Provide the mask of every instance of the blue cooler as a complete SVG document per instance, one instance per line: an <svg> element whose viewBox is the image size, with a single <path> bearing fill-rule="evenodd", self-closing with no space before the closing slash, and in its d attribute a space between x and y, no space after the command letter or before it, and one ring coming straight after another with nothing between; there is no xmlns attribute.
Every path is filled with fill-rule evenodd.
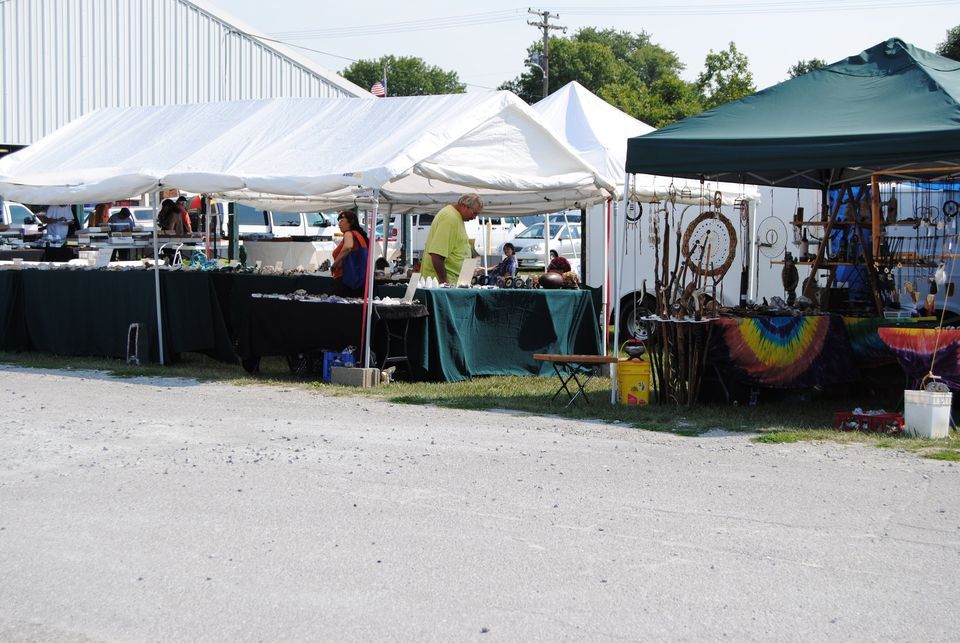
<svg viewBox="0 0 960 643"><path fill-rule="evenodd" d="M323 363L322 378L324 382L329 383L331 379L331 369L333 366L356 367L356 359L353 353L349 351L345 352L323 351Z"/></svg>

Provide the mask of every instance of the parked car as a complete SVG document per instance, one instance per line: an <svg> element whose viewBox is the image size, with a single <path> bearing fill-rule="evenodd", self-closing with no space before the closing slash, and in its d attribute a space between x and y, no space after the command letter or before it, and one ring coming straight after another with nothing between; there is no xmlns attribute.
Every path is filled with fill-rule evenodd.
<svg viewBox="0 0 960 643"><path fill-rule="evenodd" d="M130 211L135 221L134 225L145 230L153 230L154 218L153 208L146 206L126 206ZM118 213L124 206L119 206L110 208L109 213L111 215Z"/></svg>
<svg viewBox="0 0 960 643"><path fill-rule="evenodd" d="M26 206L20 203L9 201L2 201L2 207L0 207L0 223L8 226L12 229L21 229L23 237L39 235L39 221L33 212Z"/></svg>
<svg viewBox="0 0 960 643"><path fill-rule="evenodd" d="M545 268L544 259L546 240L544 233L545 225L541 222L532 225L518 233L509 241L514 245L519 268ZM579 223L567 223L551 222L549 228L551 250L556 250L560 256L564 256L574 264L573 260L579 256L581 241L581 229ZM502 243L498 250L502 253Z"/></svg>

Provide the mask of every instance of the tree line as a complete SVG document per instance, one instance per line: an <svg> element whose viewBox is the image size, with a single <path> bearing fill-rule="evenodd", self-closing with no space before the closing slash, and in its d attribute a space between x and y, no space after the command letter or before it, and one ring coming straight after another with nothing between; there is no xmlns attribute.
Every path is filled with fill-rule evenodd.
<svg viewBox="0 0 960 643"><path fill-rule="evenodd" d="M575 80L608 102L634 117L657 128L756 92L748 58L731 41L725 49L708 52L701 71L693 82L680 78L685 66L676 54L655 43L649 34L586 27L569 36L551 37L549 41L549 85L554 91ZM383 80L386 68L389 96L413 96L465 92L466 86L455 73L429 64L417 57L387 55L375 60L359 60L345 68L340 75L364 88ZM503 82L498 88L512 91L530 104L542 99L542 78L540 69L530 66L519 77ZM937 46L936 53L960 61L960 25L948 30L944 41ZM786 70L789 79L826 66L826 62L818 57L799 61ZM542 40L537 40L526 49L528 60L542 53Z"/></svg>

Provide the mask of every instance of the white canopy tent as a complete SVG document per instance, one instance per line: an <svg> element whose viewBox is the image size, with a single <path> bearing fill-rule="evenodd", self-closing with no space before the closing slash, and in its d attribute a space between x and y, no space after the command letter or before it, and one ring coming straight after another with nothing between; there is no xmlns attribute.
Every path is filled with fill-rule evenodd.
<svg viewBox="0 0 960 643"><path fill-rule="evenodd" d="M19 152L0 159L0 195L28 203L70 204L114 200L170 187L275 207L331 208L368 203L372 210L370 237L381 201L395 211L454 202L463 192L479 192L491 210L518 214L546 212L604 201L615 188L546 127L534 111L509 91L489 93L362 100L347 98L291 98L197 104L102 109L84 116ZM372 292L373 255L371 251L367 292ZM161 323L158 272L156 276L158 327ZM369 364L369 319L373 307L367 307L367 362Z"/></svg>
<svg viewBox="0 0 960 643"><path fill-rule="evenodd" d="M24 150L0 160L0 192L8 198L30 203L96 202L143 193L164 186L289 209L332 208L372 200L373 190L397 212L416 207L447 204L466 191L480 192L491 210L525 215L600 201L614 188L543 124L535 112L510 92L487 93L360 100L348 98L300 98L106 109L87 114Z"/></svg>
<svg viewBox="0 0 960 643"><path fill-rule="evenodd" d="M582 158L600 171L606 181L615 185L617 198L645 203L652 200L661 201L668 199L672 191L677 203L699 205L708 201L712 203L716 192L720 192L723 205L733 205L738 198L757 203L760 195L755 187L710 181L701 182L689 179L647 175L634 175L631 182L625 172L628 139L645 134L656 129L623 112L591 92L578 82L573 81L532 106L552 130L578 152ZM623 267L617 247L618 231L616 203L607 203L613 206L613 216L603 216L603 238L612 242L612 250L604 243L602 327L609 318L608 303L610 290L619 294L619 285L623 279ZM620 296L615 297L615 319L619 319ZM619 323L614 330L615 344L619 342ZM616 395L616 378L613 377L612 400ZM607 262L611 255L615 262L612 269ZM603 345L606 350L606 333L603 333ZM629 181L629 190L625 189Z"/></svg>

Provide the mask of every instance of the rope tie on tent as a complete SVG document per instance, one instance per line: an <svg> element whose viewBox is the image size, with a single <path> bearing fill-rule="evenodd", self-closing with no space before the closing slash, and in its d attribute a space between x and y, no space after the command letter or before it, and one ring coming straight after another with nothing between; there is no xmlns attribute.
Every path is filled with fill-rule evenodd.
<svg viewBox="0 0 960 643"><path fill-rule="evenodd" d="M944 304L940 313L940 318L937 325L935 339L934 348L931 357L931 361L929 369L926 375L922 378L920 386L921 390L925 390L925 386L929 380L940 380L941 378L935 375L933 371L940 344L947 308L947 295L945 292L944 297ZM956 260L950 261L950 272L945 278L944 283L951 283L955 268ZM935 276L933 284L938 283Z"/></svg>

